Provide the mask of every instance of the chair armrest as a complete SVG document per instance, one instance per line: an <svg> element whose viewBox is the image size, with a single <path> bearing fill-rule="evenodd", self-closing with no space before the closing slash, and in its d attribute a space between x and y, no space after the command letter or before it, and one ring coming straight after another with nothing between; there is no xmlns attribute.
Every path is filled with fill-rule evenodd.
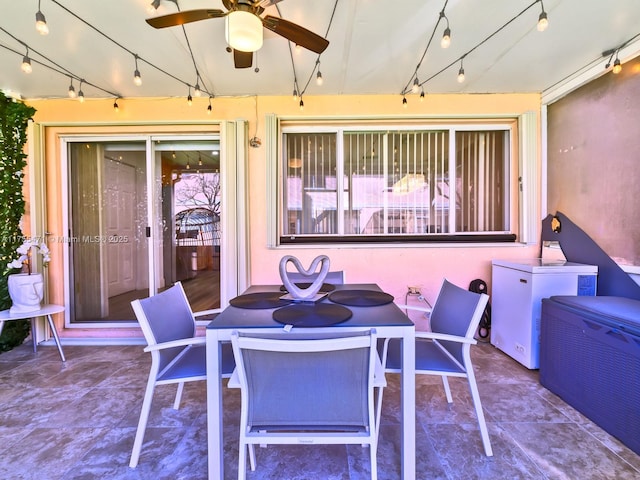
<svg viewBox="0 0 640 480"><path fill-rule="evenodd" d="M235 367L228 381L227 386L229 388L241 388L241 385L239 380L239 376L236 368Z"/></svg>
<svg viewBox="0 0 640 480"><path fill-rule="evenodd" d="M425 307L419 307L411 305L401 304L396 304L400 309L405 310L418 311L420 312L431 313L432 309L433 308Z"/></svg>
<svg viewBox="0 0 640 480"><path fill-rule="evenodd" d="M415 337L418 338L422 338L436 340L458 342L456 343L477 344L477 341L473 338L462 337L454 335L444 334L432 332L416 332Z"/></svg>
<svg viewBox="0 0 640 480"><path fill-rule="evenodd" d="M196 312L193 313L194 317L196 318L201 316L213 314L217 314L221 313L222 309L220 308L215 308L217 309L212 309Z"/></svg>
<svg viewBox="0 0 640 480"><path fill-rule="evenodd" d="M146 352L156 351L169 348L173 348L183 346L198 345L206 343L206 337L202 336L203 337L195 337L167 342L162 343L154 345L147 346L144 350Z"/></svg>
<svg viewBox="0 0 640 480"><path fill-rule="evenodd" d="M376 361L374 372L374 387L386 387L387 385L384 369L380 357L377 355L375 355Z"/></svg>

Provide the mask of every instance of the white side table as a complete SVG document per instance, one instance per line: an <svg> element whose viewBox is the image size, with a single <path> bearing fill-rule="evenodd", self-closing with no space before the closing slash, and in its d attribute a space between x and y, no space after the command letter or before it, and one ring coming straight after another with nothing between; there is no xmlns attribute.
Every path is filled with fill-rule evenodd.
<svg viewBox="0 0 640 480"><path fill-rule="evenodd" d="M11 313L10 310L6 310L0 311L0 334L6 321L29 319L31 320L31 333L33 341L33 348L35 353L37 350L37 343L35 333L35 319L39 317L46 317L54 337L62 362L66 361L58 335L57 330L51 316L53 314L62 312L66 309L64 306L52 304L48 304L43 306L38 310L16 313Z"/></svg>

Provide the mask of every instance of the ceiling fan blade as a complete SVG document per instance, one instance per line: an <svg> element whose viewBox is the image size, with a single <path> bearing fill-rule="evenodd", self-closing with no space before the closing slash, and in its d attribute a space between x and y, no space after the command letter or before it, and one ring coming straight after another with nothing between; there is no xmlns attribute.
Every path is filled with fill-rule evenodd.
<svg viewBox="0 0 640 480"><path fill-rule="evenodd" d="M262 19L264 27L284 37L298 45L319 54L325 50L329 44L328 40L296 24L278 17L271 16L267 16Z"/></svg>
<svg viewBox="0 0 640 480"><path fill-rule="evenodd" d="M253 52L245 52L234 49L233 51L234 59L234 64L236 68L250 68L252 65L253 56Z"/></svg>
<svg viewBox="0 0 640 480"><path fill-rule="evenodd" d="M227 13L219 9L200 9L180 12L146 19L146 22L154 28L164 28L207 19L212 18L224 17Z"/></svg>

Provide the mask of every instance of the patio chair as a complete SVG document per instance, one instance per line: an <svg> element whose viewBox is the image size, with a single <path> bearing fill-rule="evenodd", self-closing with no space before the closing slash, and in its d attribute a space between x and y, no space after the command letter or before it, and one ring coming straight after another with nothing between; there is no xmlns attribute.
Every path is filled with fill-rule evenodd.
<svg viewBox="0 0 640 480"><path fill-rule="evenodd" d="M204 335L196 337L196 325L193 314L181 283L177 281L175 285L149 298L131 301L131 303L148 345L144 350L151 353L152 362L135 438L129 466L133 468L137 466L156 385L177 383L178 386L173 408L178 410L185 382L206 380L206 348ZM235 365L231 344L223 344L222 355L222 377L230 377Z"/></svg>
<svg viewBox="0 0 640 480"><path fill-rule="evenodd" d="M493 454L470 355L470 346L477 343L474 336L489 297L485 294L474 293L456 286L445 279L430 315L431 332L416 332L415 354L416 358L416 374L441 375L448 404L453 402L448 381L449 376L467 378L476 413L485 453L488 457ZM401 347L398 339L386 339L383 345L381 358L386 372L401 372Z"/></svg>
<svg viewBox="0 0 640 480"><path fill-rule="evenodd" d="M256 469L254 444L359 444L369 447L372 480L377 479L377 431L375 422L374 387L382 388L386 384L376 348L376 334L374 329L361 332L323 335L317 331L312 334L295 334L257 335L232 332L232 344L237 367L227 385L241 389L241 412L238 479L244 480L246 476L246 458L248 449L251 469Z"/></svg>

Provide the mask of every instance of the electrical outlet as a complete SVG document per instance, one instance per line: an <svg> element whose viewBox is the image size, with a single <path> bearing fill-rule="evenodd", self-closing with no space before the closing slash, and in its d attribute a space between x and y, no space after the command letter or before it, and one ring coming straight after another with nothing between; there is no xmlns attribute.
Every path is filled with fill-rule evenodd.
<svg viewBox="0 0 640 480"><path fill-rule="evenodd" d="M408 286L408 293L411 295L421 295L420 288L421 287L415 286Z"/></svg>

